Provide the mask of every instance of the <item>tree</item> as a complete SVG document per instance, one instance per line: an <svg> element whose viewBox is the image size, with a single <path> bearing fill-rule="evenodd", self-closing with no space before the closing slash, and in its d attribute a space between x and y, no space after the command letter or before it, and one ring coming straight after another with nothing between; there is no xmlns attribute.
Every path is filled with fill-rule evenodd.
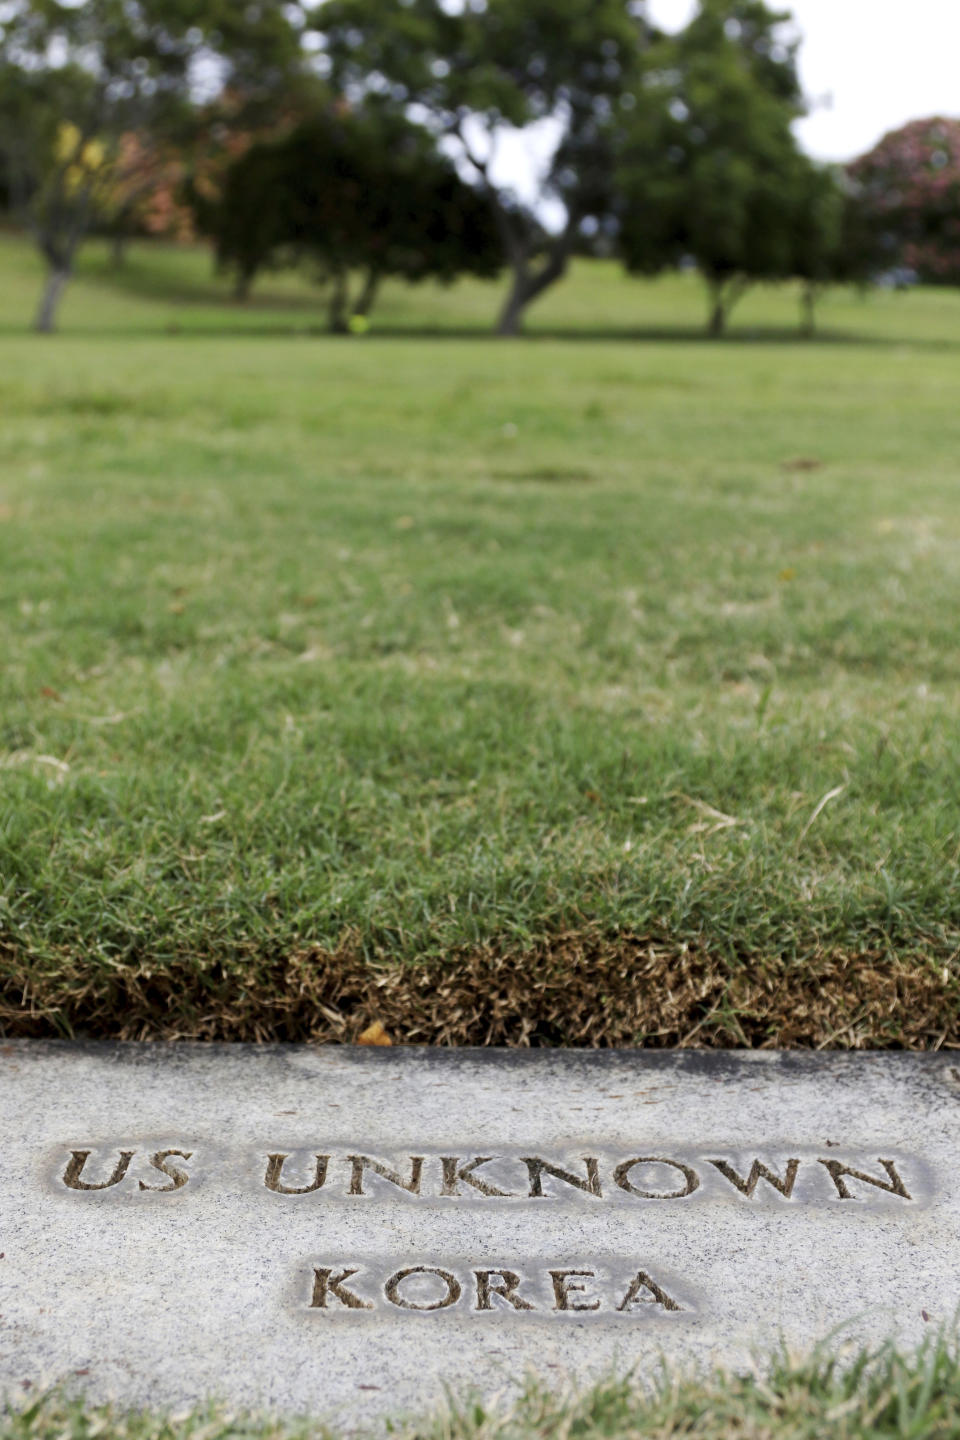
<svg viewBox="0 0 960 1440"><path fill-rule="evenodd" d="M922 281L933 284L960 284L960 121L936 117L913 122L885 136L874 149L853 163L848 170L866 224L878 239L877 266L904 265L915 271Z"/></svg>
<svg viewBox="0 0 960 1440"><path fill-rule="evenodd" d="M58 301L73 268L77 250L93 222L98 202L122 171L122 137L135 132L158 136L181 121L189 105L196 68L201 61L221 82L262 89L295 64L300 53L297 34L279 0L239 7L225 0L10 0L0 20L0 148L17 210L29 228L47 264L47 279L35 326L44 332L53 329Z"/></svg>
<svg viewBox="0 0 960 1440"><path fill-rule="evenodd" d="M500 248L486 199L459 176L451 160L439 153L429 133L395 113L330 104L286 136L254 145L228 169L220 202L209 209L206 222L216 241L219 262L237 275L237 295L244 296L256 274L263 266L308 261L330 285L330 321L333 331L347 330L350 316L369 314L381 279L392 274L414 282L429 276L448 282L463 272L492 278L500 269ZM361 292L350 299L350 276L361 272Z"/></svg>
<svg viewBox="0 0 960 1440"><path fill-rule="evenodd" d="M188 208L195 232L216 237L224 234L224 226L236 228L238 242L244 225L254 225L258 217L251 213L245 221L243 214L244 197L236 190L231 197L229 206L237 212L232 220L226 222L223 210L226 189L234 166L255 144L265 145L284 138L329 101L329 90L317 76L305 70L289 74L281 94L252 97L247 91L229 87L195 111L188 139L181 149L182 173L174 199ZM230 254L228 245L220 257L221 267L236 270L238 298L243 298L260 264L254 257L247 279L243 279L247 266L236 264L238 257ZM252 192L259 196L258 205L269 195L263 177L251 176Z"/></svg>
<svg viewBox="0 0 960 1440"><path fill-rule="evenodd" d="M115 153L96 205L96 228L112 238L114 265L122 265L126 241L133 235L148 235L184 243L196 238L192 211L183 194L186 171L184 152L177 146L144 132L128 132L119 137Z"/></svg>
<svg viewBox="0 0 960 1440"><path fill-rule="evenodd" d="M292 234L293 222L289 212L292 194L298 179L296 169L291 167L291 155L280 141L260 141L251 145L225 172L219 194L213 199L200 193L193 193L198 225L215 240L218 268L235 274L235 298L245 301L257 273L269 263L276 263L282 246Z"/></svg>
<svg viewBox="0 0 960 1440"><path fill-rule="evenodd" d="M801 329L806 336L814 334L817 304L827 286L841 283L864 285L875 267L877 248L875 233L864 222L865 218L857 196L842 171L835 167L818 165L802 156L798 156L798 167L785 188L792 205L792 257L791 274L801 281Z"/></svg>
<svg viewBox="0 0 960 1440"><path fill-rule="evenodd" d="M311 15L325 48L334 83L350 98L368 96L398 113L416 114L453 151L487 197L513 281L497 327L504 334L517 334L528 305L564 275L582 226L599 200L589 172L591 155L607 144L611 121L630 94L647 29L643 19L643 0L467 0L457 7L446 0L329 0ZM497 174L497 146L509 127L531 134L536 126L552 126L558 138L535 201L525 204ZM560 215L557 229L547 232L539 216L548 200Z"/></svg>
<svg viewBox="0 0 960 1440"><path fill-rule="evenodd" d="M800 111L800 96L794 60L795 44L783 31L785 17L772 12L759 0L701 0L699 11L680 35L660 42L652 56L620 151L619 182L622 191L621 250L629 269L649 273L688 258L695 260L708 286L710 302L709 334L722 335L733 305L753 281L789 276L794 266L793 226L800 199L797 188L810 185L809 164L800 157L790 126Z"/></svg>

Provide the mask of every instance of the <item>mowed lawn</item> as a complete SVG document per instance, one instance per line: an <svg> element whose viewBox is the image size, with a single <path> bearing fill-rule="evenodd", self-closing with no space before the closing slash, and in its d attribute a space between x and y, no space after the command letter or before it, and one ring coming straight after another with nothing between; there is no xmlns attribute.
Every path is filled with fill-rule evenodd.
<svg viewBox="0 0 960 1440"><path fill-rule="evenodd" d="M496 288L391 291L369 337L342 340L315 333L323 311L302 281L270 276L251 308L231 307L204 254L139 249L116 278L94 248L52 339L25 333L38 275L26 248L8 236L0 246L0 989L6 1033L321 1034L321 999L300 1023L297 997L348 957L354 974L427 974L438 988L448 965L509 965L521 1040L525 986L565 955L615 965L618 986L640 985L637 956L660 957L641 984L653 1004L692 955L724 977L890 971L884 1004L821 1016L808 1039L825 1043L949 1043L960 1038L954 959L960 934L960 294L948 291L830 299L821 340L794 339L795 296L760 292L746 301L728 344L696 339L704 302L692 276L646 285L587 261L531 318L532 339L504 343L486 336ZM908 970L941 987L942 1026L894 1004ZM715 1002L697 1041L738 1036ZM775 1002L745 1037L753 1044L778 1034ZM599 980L588 997L599 1018L612 993Z"/></svg>

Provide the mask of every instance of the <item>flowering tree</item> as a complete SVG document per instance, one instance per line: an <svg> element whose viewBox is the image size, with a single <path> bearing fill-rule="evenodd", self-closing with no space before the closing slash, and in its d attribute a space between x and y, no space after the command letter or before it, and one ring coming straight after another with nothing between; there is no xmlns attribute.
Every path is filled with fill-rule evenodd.
<svg viewBox="0 0 960 1440"><path fill-rule="evenodd" d="M172 144L160 141L144 131L129 131L120 136L97 209L99 222L113 237L115 261L120 262L126 238L135 234L159 237L180 243L192 241L196 235L192 210L182 197L186 168L181 150Z"/></svg>
<svg viewBox="0 0 960 1440"><path fill-rule="evenodd" d="M934 117L913 122L885 136L873 150L851 164L848 171L862 209L874 229L888 263L910 266L925 283L960 284L960 121Z"/></svg>
<svg viewBox="0 0 960 1440"><path fill-rule="evenodd" d="M300 39L283 0L242 6L223 0L5 0L0 7L0 162L14 209L29 230L47 265L47 276L35 328L52 331L60 297L74 267L77 251L102 210L109 187L125 184L123 147L130 133L175 136L192 104L198 67L213 68L222 89L232 84L253 91L282 92L285 77L300 63Z"/></svg>
<svg viewBox="0 0 960 1440"><path fill-rule="evenodd" d="M124 241L134 234L189 244L208 229L209 212L221 202L227 173L252 145L288 135L301 118L308 98L314 98L313 86L303 95L291 88L291 97L266 108L252 104L241 91L225 91L207 104L190 112L172 135L147 127L119 135L97 197L97 226L114 237L115 260L121 261Z"/></svg>

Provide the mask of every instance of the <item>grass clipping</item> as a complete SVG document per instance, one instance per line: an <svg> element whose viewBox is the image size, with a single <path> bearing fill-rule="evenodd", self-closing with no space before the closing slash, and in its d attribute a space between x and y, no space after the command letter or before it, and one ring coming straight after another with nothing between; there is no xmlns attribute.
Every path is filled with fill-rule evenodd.
<svg viewBox="0 0 960 1440"><path fill-rule="evenodd" d="M8 1037L70 1036L122 1039L178 1039L338 1043L614 1047L621 1046L871 1048L931 1049L960 1047L960 980L954 967L920 955L822 953L800 959L726 960L694 946L674 946L648 938L569 933L522 953L501 953L490 946L415 965L369 961L355 943L332 952L309 949L271 960L251 955L230 961L106 964L101 960L26 961L15 952L0 952L0 1032Z"/></svg>

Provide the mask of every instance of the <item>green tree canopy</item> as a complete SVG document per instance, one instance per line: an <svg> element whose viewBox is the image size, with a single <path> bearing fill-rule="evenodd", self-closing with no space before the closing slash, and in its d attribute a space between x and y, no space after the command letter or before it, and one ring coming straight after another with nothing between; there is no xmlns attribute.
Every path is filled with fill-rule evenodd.
<svg viewBox="0 0 960 1440"><path fill-rule="evenodd" d="M795 269L794 224L802 187L811 187L810 166L800 155L790 127L801 108L795 64L795 42L784 30L785 17L769 10L760 0L702 0L698 13L680 35L661 41L653 53L621 146L618 176L622 196L621 249L629 269L647 273L688 258L696 261L711 295L710 332L722 334L731 305L751 281L786 277Z"/></svg>
<svg viewBox="0 0 960 1440"><path fill-rule="evenodd" d="M583 222L608 195L599 193L591 161L608 142L611 120L631 95L647 30L641 0L496 0L452 6L443 0L330 0L312 14L328 57L334 82L348 96L371 96L382 105L421 118L439 140L446 140L470 169L490 204L513 283L500 319L501 333L516 333L526 307L564 274ZM523 130L545 121L556 129L557 146L542 178L538 201L526 204L497 177L496 148L506 126ZM552 201L560 218L557 229L549 234L539 218L542 202Z"/></svg>
<svg viewBox="0 0 960 1440"><path fill-rule="evenodd" d="M864 285L876 268L877 240L855 190L839 167L818 164L799 154L795 168L784 191L791 209L792 257L790 274L801 281L802 328L807 335L814 332L816 301L828 285L840 283Z"/></svg>
<svg viewBox="0 0 960 1440"><path fill-rule="evenodd" d="M501 254L493 218L485 198L459 176L451 160L438 152L431 134L395 113L330 104L282 138L253 145L228 171L222 200L207 216L221 263L237 273L239 292L244 293L260 267L308 260L331 285L331 328L343 330L350 314L368 313L380 280L391 274L414 282L430 276L446 282L465 272L491 278L501 267ZM361 295L351 302L346 288L352 271L364 275Z"/></svg>

